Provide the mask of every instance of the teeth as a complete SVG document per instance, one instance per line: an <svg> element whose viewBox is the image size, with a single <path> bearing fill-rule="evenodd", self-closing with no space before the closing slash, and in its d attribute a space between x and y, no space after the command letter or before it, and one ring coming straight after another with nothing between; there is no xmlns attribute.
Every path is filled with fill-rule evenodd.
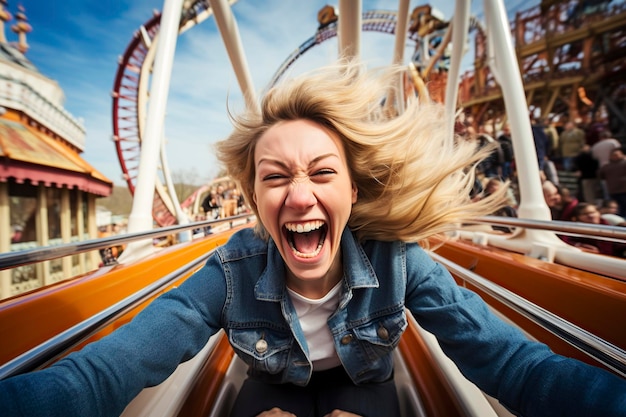
<svg viewBox="0 0 626 417"><path fill-rule="evenodd" d="M306 258L312 258L318 255L319 254L321 250L323 245L320 243L314 252L310 253L304 253L297 251L292 245L291 247L292 251L299 257Z"/></svg>
<svg viewBox="0 0 626 417"><path fill-rule="evenodd" d="M317 220L304 223L289 223L285 224L285 228L291 233L307 233L319 229L325 225L324 221ZM317 248L313 252L309 253L303 253L297 250L294 245L292 240L289 238L289 244L294 254L299 257L304 258L312 258L316 256L321 252L324 243L326 232L321 236Z"/></svg>
<svg viewBox="0 0 626 417"><path fill-rule="evenodd" d="M288 231L296 233L306 233L321 228L324 224L324 222L317 220L319 221L315 221L307 222L303 224L299 223L298 224L294 223L287 223L285 226Z"/></svg>

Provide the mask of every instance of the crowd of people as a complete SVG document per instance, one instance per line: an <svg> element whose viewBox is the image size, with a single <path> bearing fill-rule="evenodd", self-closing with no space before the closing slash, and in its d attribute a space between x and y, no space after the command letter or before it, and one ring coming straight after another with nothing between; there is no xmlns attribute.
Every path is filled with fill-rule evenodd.
<svg viewBox="0 0 626 417"><path fill-rule="evenodd" d="M223 183L219 183L211 187L202 201L201 206L204 216L200 216L197 220L209 220L230 217L238 214L245 213L248 209L245 204L245 202L240 190L236 186L234 182L231 181Z"/></svg>
<svg viewBox="0 0 626 417"><path fill-rule="evenodd" d="M617 226L626 226L626 159L624 148L600 117L586 127L570 120L558 125L547 119L533 119L531 127L536 150L545 200L550 208L553 220L570 221ZM484 126L473 126L473 118L467 118L466 127L461 133L469 139L475 138L478 147L490 146L492 150L490 156L477 165L478 179L473 191L473 198L477 199L489 194L489 190L506 181L510 182L512 192L508 200L508 206L493 214L513 217L517 216L518 187L516 171L516 164L509 125L505 123L498 130ZM582 238L561 237L565 241L588 251L626 258L626 248L619 244ZM576 178L576 189L572 192L559 178L559 170ZM508 230L498 226L498 230Z"/></svg>

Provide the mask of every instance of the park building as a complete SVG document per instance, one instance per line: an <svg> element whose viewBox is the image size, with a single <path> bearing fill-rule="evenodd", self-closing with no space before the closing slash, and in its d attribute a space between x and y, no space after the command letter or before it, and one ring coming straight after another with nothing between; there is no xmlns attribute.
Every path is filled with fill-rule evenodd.
<svg viewBox="0 0 626 417"><path fill-rule="evenodd" d="M57 82L40 73L25 55L28 49L25 35L32 30L22 7L14 16L5 8L7 2L2 0L0 6L0 253L61 244L97 238L96 199L111 195L113 183L80 157L84 150L86 132L82 123L64 108L64 93ZM96 269L100 262L99 253L95 251L31 265L0 271L0 300ZM18 35L18 42L8 42L5 33L5 27L12 21L11 29Z"/></svg>

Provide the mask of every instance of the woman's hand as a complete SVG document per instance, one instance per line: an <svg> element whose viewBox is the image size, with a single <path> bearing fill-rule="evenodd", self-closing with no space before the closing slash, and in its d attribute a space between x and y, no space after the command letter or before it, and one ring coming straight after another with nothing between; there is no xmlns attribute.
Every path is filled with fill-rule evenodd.
<svg viewBox="0 0 626 417"><path fill-rule="evenodd" d="M344 411L335 409L337 410L333 410L331 413L326 415L325 417L361 417L359 415Z"/></svg>
<svg viewBox="0 0 626 417"><path fill-rule="evenodd" d="M297 417L296 415L282 410L277 407L275 407L267 411L262 412L262 413L257 415L257 417Z"/></svg>

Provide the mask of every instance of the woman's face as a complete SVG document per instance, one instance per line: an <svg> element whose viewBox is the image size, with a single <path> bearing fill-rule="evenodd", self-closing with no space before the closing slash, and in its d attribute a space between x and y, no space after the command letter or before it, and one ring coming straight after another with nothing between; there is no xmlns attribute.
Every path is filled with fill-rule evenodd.
<svg viewBox="0 0 626 417"><path fill-rule="evenodd" d="M577 221L586 223L599 224L601 215L595 206L588 206L581 212L580 212L576 218Z"/></svg>
<svg viewBox="0 0 626 417"><path fill-rule="evenodd" d="M340 253L340 238L350 216L352 204L356 202L357 190L351 179L343 147L339 139L316 123L307 120L284 121L270 128L259 138L255 150L254 160L255 168L254 198L260 219L276 244L289 270L288 281L299 286L316 281L337 283L342 276Z"/></svg>

